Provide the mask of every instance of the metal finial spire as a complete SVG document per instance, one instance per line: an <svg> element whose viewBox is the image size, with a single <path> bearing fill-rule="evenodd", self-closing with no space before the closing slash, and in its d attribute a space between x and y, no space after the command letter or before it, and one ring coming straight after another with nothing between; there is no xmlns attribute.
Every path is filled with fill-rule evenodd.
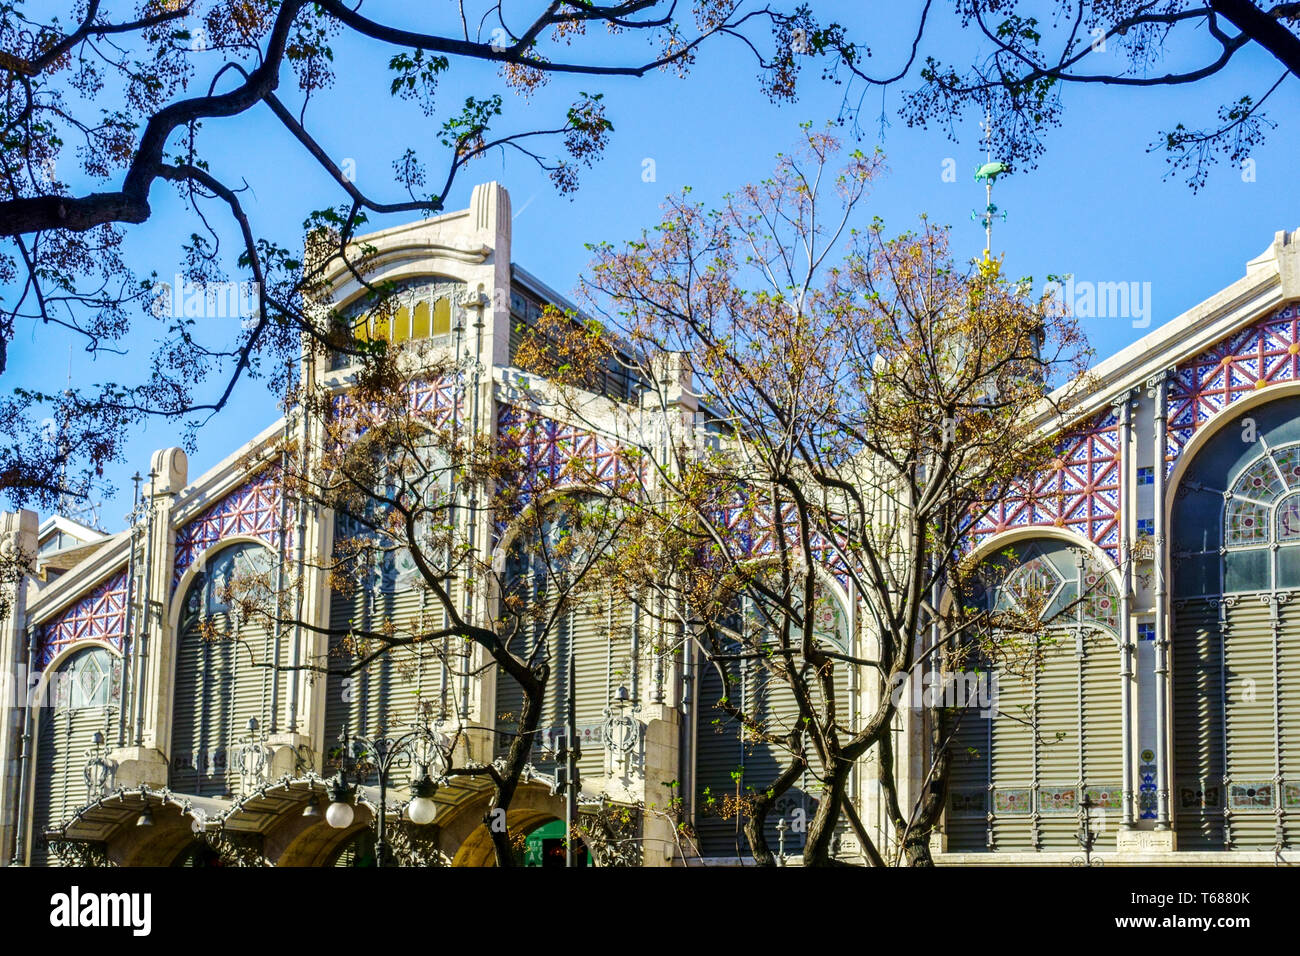
<svg viewBox="0 0 1300 956"><path fill-rule="evenodd" d="M981 121L980 125L985 134L986 160L977 170L975 174L976 181L983 181L986 189L986 206L984 211L972 211L972 219L985 227L986 241L984 252L984 260L986 264L992 262L992 223L999 215L999 210L992 200L992 190L998 176L1009 172L1009 168L1004 162L992 160L992 146L993 126L990 112L986 110L985 118ZM1006 212L1001 212L1001 218L1006 221Z"/></svg>

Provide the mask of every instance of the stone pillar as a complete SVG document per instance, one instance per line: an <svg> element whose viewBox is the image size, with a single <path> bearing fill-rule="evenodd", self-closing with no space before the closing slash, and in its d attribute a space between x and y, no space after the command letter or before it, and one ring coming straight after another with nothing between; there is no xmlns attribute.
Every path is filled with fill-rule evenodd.
<svg viewBox="0 0 1300 956"><path fill-rule="evenodd" d="M29 710L26 705L30 683L28 672L28 642L26 630L26 602L29 572L37 552L38 516L29 509L0 514L0 634L0 707L4 708L0 721L0 865L8 862L17 851L17 824L25 781L24 769L31 752Z"/></svg>
<svg viewBox="0 0 1300 956"><path fill-rule="evenodd" d="M288 642L287 659L290 666L286 681L287 689L281 705L281 732L270 735L267 742L273 749L272 780L286 773L296 776L308 769L320 771L323 748L325 679L312 680L310 671L296 669L314 661L328 660L329 635L322 631L330 625L330 595L326 557L332 541L332 513L311 503L293 499L286 509L290 542L285 551L286 568L285 583L296 592L288 613L296 623L284 629L283 638ZM286 430L298 450L298 461L289 467L308 475L321 448L320 425L298 405ZM302 357L307 364L302 381L314 384L316 372L309 352Z"/></svg>
<svg viewBox="0 0 1300 956"><path fill-rule="evenodd" d="M118 765L116 779L119 787L166 786L168 776L167 756L170 744L174 657L174 638L170 621L175 545L171 516L175 500L187 483L188 463L184 450L174 447L153 452L145 491L146 510L143 553L136 570L139 599L133 618L135 634L130 635L133 690L126 745L111 754Z"/></svg>
<svg viewBox="0 0 1300 956"><path fill-rule="evenodd" d="M645 730L644 786L646 812L643 822L644 866L666 866L681 858L681 850L690 854L691 848L683 843L679 849L675 825L678 808L685 809L685 794L681 793L684 784L681 780L679 767L682 730L678 711L652 703L644 708ZM675 790L666 783L675 780L680 784ZM674 804L679 797L682 802Z"/></svg>
<svg viewBox="0 0 1300 956"><path fill-rule="evenodd" d="M467 293L471 297L481 293L489 302L483 316L485 323L482 361L488 368L509 366L509 355L512 222L511 203L508 191L497 182L478 184L471 193L469 244L476 248L486 249L488 253L481 266L476 266L467 282ZM471 312L467 317L468 344L474 345L472 322L475 318Z"/></svg>

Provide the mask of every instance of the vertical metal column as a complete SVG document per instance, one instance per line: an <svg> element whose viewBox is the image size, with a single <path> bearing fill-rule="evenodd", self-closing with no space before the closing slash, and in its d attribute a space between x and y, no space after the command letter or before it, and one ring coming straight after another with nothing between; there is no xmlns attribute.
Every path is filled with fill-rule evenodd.
<svg viewBox="0 0 1300 956"><path fill-rule="evenodd" d="M1167 392L1169 372L1164 372L1154 378L1154 388L1149 391L1154 400L1154 420L1155 426L1153 488L1154 495L1153 542L1155 657L1155 729L1157 752L1157 830L1167 830L1171 828L1170 805L1169 763L1171 750L1168 739L1170 723L1169 662L1170 633L1169 628L1171 610L1167 590L1168 535L1166 525Z"/></svg>
<svg viewBox="0 0 1300 956"><path fill-rule="evenodd" d="M140 491L142 479L138 471L131 477L134 485L133 506L129 517L128 540L129 552L126 585L126 602L124 618L122 680L118 710L118 722L116 745L120 747L126 746L129 725L128 709L134 706L134 700L130 688L136 666L134 661L136 649L134 636L135 604L139 596L137 592L137 528L141 500Z"/></svg>
<svg viewBox="0 0 1300 956"><path fill-rule="evenodd" d="M1119 556L1121 573L1119 605L1121 705L1122 715L1122 773L1123 774L1121 828L1131 829L1134 821L1134 771L1132 738L1134 727L1133 687L1133 650L1131 630L1132 604L1132 545L1129 527L1132 521L1131 495L1132 483L1127 479L1131 461L1130 448L1132 441L1132 406L1133 394L1131 390L1117 400L1120 422L1120 489L1121 511Z"/></svg>
<svg viewBox="0 0 1300 956"><path fill-rule="evenodd" d="M153 581L155 508L154 499L157 472L151 467L149 474L148 504L145 510L147 524L144 551L145 572L141 619L135 639L137 651L133 655L135 670L132 695L135 727L133 737L134 746L143 746L144 700L147 683L148 640L150 624Z"/></svg>
<svg viewBox="0 0 1300 956"><path fill-rule="evenodd" d="M15 822L13 854L10 865L23 865L27 862L25 849L27 828L27 797L29 786L28 770L31 763L32 739L33 702L30 698L31 675L36 662L36 629L28 624L27 668L25 678L28 684L22 689L23 699L17 702L24 708L23 727L20 746L18 781L19 791ZM44 693L50 693L47 685Z"/></svg>

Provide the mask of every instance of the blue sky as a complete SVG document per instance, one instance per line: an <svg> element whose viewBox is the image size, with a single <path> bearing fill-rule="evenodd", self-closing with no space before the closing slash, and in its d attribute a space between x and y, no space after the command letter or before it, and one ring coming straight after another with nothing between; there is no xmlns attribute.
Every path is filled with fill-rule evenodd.
<svg viewBox="0 0 1300 956"><path fill-rule="evenodd" d="M1244 183L1238 169L1222 163L1199 194L1175 178L1164 182L1165 158L1145 150L1159 130L1182 120L1190 126L1211 122L1218 104L1267 87L1282 70L1254 51L1225 75L1195 86L1138 90L1092 87L1067 89L1064 125L1045 134L1048 151L1038 167L999 181L995 200L1009 217L995 226L995 242L1011 276L1073 273L1080 280L1150 282L1154 328L1242 276L1245 262L1265 249L1276 231L1300 227L1300 181L1293 175L1298 129L1283 123L1254 154L1256 181ZM823 122L837 113L844 90L806 74L798 103L774 106L758 92L753 61L736 43L714 45L685 80L666 74L637 81L557 78L529 102L510 102L507 120L518 126L552 123L579 90L604 92L615 130L609 149L572 198L559 196L542 173L520 157L495 155L464 170L449 200L449 208L463 208L475 183L496 179L510 190L515 214L513 260L561 291L572 292L589 258L583 243L630 238L656 221L662 197L689 185L705 203L770 171L774 154L795 144L800 121ZM954 251L973 258L983 247L983 232L969 217L985 200L972 175L984 154L973 119L954 144L939 130L910 130L898 116L899 90L884 94L885 129L878 127L881 93L868 93L860 146L884 148L890 173L880 181L863 214L884 218L888 231L908 230L921 212L954 227ZM390 166L408 145L425 159L433 182L444 176L436 119L389 97L386 61L395 50L367 40L343 37L335 43L338 80L310 109L307 120L335 161L355 160L358 184L378 197L398 198ZM202 144L218 176L251 186L245 201L259 230L296 249L307 211L338 202L338 194L265 109L205 127ZM61 386L71 342L73 378L92 382L140 369L148 353L148 328L127 340L128 356L93 360L75 342L45 328L18 328L0 388ZM189 468L195 478L276 417L275 401L261 383L247 382L229 408L205 427ZM192 227L166 186L158 186L151 223L130 232L127 255L138 270L170 276ZM873 0L866 4L816 3L818 12L830 18L856 9L879 71L893 66L904 53L897 43L911 29L912 5ZM133 437L127 461L108 470L117 495L103 500L102 521L110 531L122 526L133 470L147 471L150 450L181 442L179 424L154 420ZM1083 323L1099 360L1146 334L1127 319L1089 319ZM500 88L493 68L455 65L442 84L443 103ZM942 20L927 49L936 55L970 57L963 36ZM1273 117L1284 120L1295 108L1294 79L1273 97ZM943 163L956 160L957 182L942 181ZM655 160L656 181L642 181L643 159ZM287 79L280 92L296 111L294 81ZM393 3L366 7L378 19Z"/></svg>

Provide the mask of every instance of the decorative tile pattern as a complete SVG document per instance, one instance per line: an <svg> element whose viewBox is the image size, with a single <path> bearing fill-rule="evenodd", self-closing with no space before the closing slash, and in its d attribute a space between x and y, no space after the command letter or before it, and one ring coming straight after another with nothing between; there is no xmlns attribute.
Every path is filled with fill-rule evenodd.
<svg viewBox="0 0 1300 956"><path fill-rule="evenodd" d="M1184 784L1178 788L1179 804L1183 809L1218 809L1222 808L1221 797L1221 788L1217 785L1202 786L1198 784L1188 785Z"/></svg>
<svg viewBox="0 0 1300 956"><path fill-rule="evenodd" d="M1270 781L1246 781L1244 782L1232 782L1229 786L1229 808L1235 811L1270 810L1274 807L1274 784Z"/></svg>
<svg viewBox="0 0 1300 956"><path fill-rule="evenodd" d="M1118 559L1121 478L1118 416L1110 409L1063 438L1056 461L1047 469L1027 481L1015 484L974 527L975 543L991 535L1019 527L1050 526L1069 529L1100 546L1114 559Z"/></svg>
<svg viewBox="0 0 1300 956"><path fill-rule="evenodd" d="M504 403L498 409L498 438L506 452L516 451L521 457L517 464L522 474L518 506L523 507L539 493L568 485L592 485L609 487L639 479L636 467L619 444L609 437ZM770 511L739 506L722 511L722 524L738 537L737 549L742 553L757 555L774 553L776 546L776 525ZM820 538L814 549L816 554L832 571L842 585L847 585L847 577L835 549ZM783 507L782 519L789 530L796 526L793 503ZM508 522L499 519L495 529L495 540L499 541Z"/></svg>
<svg viewBox="0 0 1300 956"><path fill-rule="evenodd" d="M1073 786L1055 787L1048 786L1038 788L1038 809L1041 814L1057 814L1074 812L1078 804L1077 788Z"/></svg>
<svg viewBox="0 0 1300 956"><path fill-rule="evenodd" d="M410 406L413 411L432 415L434 425L439 428L448 427L451 423L453 410L457 407L458 391L455 380L446 375L435 379L424 379L412 383L410 387ZM459 404L463 410L463 398Z"/></svg>
<svg viewBox="0 0 1300 956"><path fill-rule="evenodd" d="M627 465L616 442L596 433L512 406L502 404L498 416L498 433L507 449L517 450L522 456L528 481L534 486L562 484L566 478L587 482L613 483L621 478L630 478L633 474Z"/></svg>
<svg viewBox="0 0 1300 956"><path fill-rule="evenodd" d="M1139 771L1141 779L1139 790L1139 819L1158 819L1157 783L1156 785L1157 768L1154 763L1139 764ZM1139 625L1151 627L1154 632L1153 625Z"/></svg>
<svg viewBox="0 0 1300 956"><path fill-rule="evenodd" d="M1283 786L1283 807L1288 810L1295 809L1300 809L1300 784L1292 783L1285 783Z"/></svg>
<svg viewBox="0 0 1300 956"><path fill-rule="evenodd" d="M1090 801L1094 808L1120 811L1122 804L1122 787L1118 784L1112 785L1088 787L1084 790L1085 795Z"/></svg>
<svg viewBox="0 0 1300 956"><path fill-rule="evenodd" d="M464 400L463 392L455 378L450 376L412 380L405 386L409 410L418 418L438 429L450 428L453 423L453 413L458 410L463 424ZM345 433L357 436L365 434L369 428L388 417L391 409L386 403L378 403L363 407L349 394L338 394L331 401L331 416L347 416Z"/></svg>
<svg viewBox="0 0 1300 956"><path fill-rule="evenodd" d="M1032 811L1032 790L1028 788L1018 789L999 789L994 791L994 813L1001 815L1029 815Z"/></svg>
<svg viewBox="0 0 1300 956"><path fill-rule="evenodd" d="M1166 468L1171 470L1194 433L1212 417L1241 398L1272 383L1297 380L1300 376L1300 310L1292 304L1231 336L1177 367L1169 389L1167 401L1168 429Z"/></svg>
<svg viewBox="0 0 1300 956"><path fill-rule="evenodd" d="M82 640L97 640L122 651L126 627L127 586L126 572L122 571L92 591L42 626L36 653L36 666L43 670L67 646Z"/></svg>
<svg viewBox="0 0 1300 956"><path fill-rule="evenodd" d="M752 501L723 508L718 516L720 524L733 536L732 545L735 553L750 556L776 554L779 549L777 525L770 507L756 507ZM841 586L847 587L849 578L842 555L849 550L843 537L838 538L842 548L836 549L826 535L814 530L811 540L813 555L821 565L829 570ZM798 522L795 505L791 502L782 504L780 520L783 524L788 541L798 541Z"/></svg>
<svg viewBox="0 0 1300 956"><path fill-rule="evenodd" d="M225 538L236 535L249 536L260 540L278 551L281 544L280 512L282 491L277 469L267 469L230 492L218 502L176 532L173 589L178 583L180 578L203 551Z"/></svg>
<svg viewBox="0 0 1300 956"><path fill-rule="evenodd" d="M525 506L537 495L558 487L584 485L612 486L636 479L636 472L620 446L613 439L507 404L501 404L498 410L497 434L504 451L518 453L521 486L518 506ZM497 522L496 539L500 539L507 523L502 519Z"/></svg>

